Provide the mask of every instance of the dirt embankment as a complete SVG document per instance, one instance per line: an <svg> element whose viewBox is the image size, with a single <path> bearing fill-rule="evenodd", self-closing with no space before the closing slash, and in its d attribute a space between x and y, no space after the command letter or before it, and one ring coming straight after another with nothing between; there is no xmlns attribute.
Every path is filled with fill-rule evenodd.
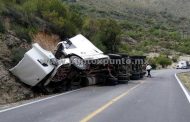
<svg viewBox="0 0 190 122"><path fill-rule="evenodd" d="M53 34L49 34L41 32L40 32L34 36L34 41L32 42L37 43L40 45L40 46L49 51L53 51L52 52L55 50L58 43L59 41L60 43L60 40L59 36Z"/></svg>
<svg viewBox="0 0 190 122"><path fill-rule="evenodd" d="M9 103L16 102L21 100L28 99L34 97L34 93L29 88L17 81L15 77L10 74L9 69L10 68L14 65L13 60L13 48L18 48L18 50L20 46L24 45L25 41L26 40L21 40L17 38L13 32L8 32L5 34L1 34L0 37L0 105Z"/></svg>

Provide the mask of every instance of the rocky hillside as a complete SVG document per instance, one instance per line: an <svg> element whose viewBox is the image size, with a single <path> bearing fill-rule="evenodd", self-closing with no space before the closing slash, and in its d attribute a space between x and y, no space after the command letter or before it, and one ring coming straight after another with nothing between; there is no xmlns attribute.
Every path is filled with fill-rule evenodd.
<svg viewBox="0 0 190 122"><path fill-rule="evenodd" d="M190 1L186 0L116 0L80 0L79 2L73 3L72 4L76 5L80 5L75 8L77 8L83 13L85 13L89 15L100 17L114 17L117 19L121 19L137 21L138 24L145 24L144 21L147 21L147 19L156 19L164 24L168 24L171 26L179 27L178 29L187 29L184 31L190 30L189 25L188 27L190 16ZM175 24L179 21L178 25ZM142 20L142 22L139 21Z"/></svg>
<svg viewBox="0 0 190 122"><path fill-rule="evenodd" d="M129 4L134 7L139 7L148 9L152 11L164 11L169 13L173 15L178 17L182 17L189 18L190 12L190 1L188 0L119 0L123 3L122 4L126 3Z"/></svg>
<svg viewBox="0 0 190 122"><path fill-rule="evenodd" d="M128 8L145 9L150 10L148 11L160 12L164 11L175 16L189 18L190 12L190 1L188 0L80 0L79 2L86 5L89 4L93 6L95 3L97 6L97 8L110 8L110 9L114 8L114 10L118 10L123 11Z"/></svg>
<svg viewBox="0 0 190 122"><path fill-rule="evenodd" d="M28 86L24 84L23 84L16 78L10 74L9 69L15 66L20 60L23 56L25 52L31 48L31 45L26 42L28 41L18 38L14 32L10 31L3 34L0 34L0 105L15 102L22 100L27 100L35 97L40 95L40 94L36 92L36 93ZM53 52L56 46L59 41L60 40L58 36L50 34L48 34L40 32L35 35L32 41L34 43L39 43L43 48Z"/></svg>
<svg viewBox="0 0 190 122"><path fill-rule="evenodd" d="M32 98L36 95L31 91L31 89L26 86L25 85L20 83L15 77L10 74L8 70L14 65L14 62L19 55L15 54L20 52L19 51L14 49L19 46L24 46L25 44L27 45L24 40L20 40L18 37L17 38L13 32L8 32L5 34L0 34L0 105L14 102L26 99ZM22 53L21 55L23 55Z"/></svg>

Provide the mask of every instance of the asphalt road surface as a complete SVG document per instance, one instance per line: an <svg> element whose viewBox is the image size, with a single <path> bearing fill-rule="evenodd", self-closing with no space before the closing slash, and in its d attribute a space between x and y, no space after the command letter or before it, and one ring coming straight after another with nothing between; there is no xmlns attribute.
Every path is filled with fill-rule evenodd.
<svg viewBox="0 0 190 122"><path fill-rule="evenodd" d="M175 72L181 72L181 70L160 70L152 72L152 78L144 78L143 80L133 81L128 84L119 85L115 86L103 86L105 87L95 86L87 87L73 92L62 94L52 98L47 98L44 100L37 101L33 101L25 105L8 110L0 111L0 122L77 122L79 121L84 122L88 121L93 122L190 122L190 104L180 86L174 76Z"/></svg>

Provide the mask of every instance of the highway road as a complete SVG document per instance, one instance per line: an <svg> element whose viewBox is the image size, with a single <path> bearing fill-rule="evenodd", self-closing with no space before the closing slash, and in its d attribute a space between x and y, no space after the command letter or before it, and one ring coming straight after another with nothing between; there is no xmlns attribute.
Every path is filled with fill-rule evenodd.
<svg viewBox="0 0 190 122"><path fill-rule="evenodd" d="M145 78L141 80L135 81L130 81L129 84L126 84L114 86L93 86L80 89L76 91L70 92L47 98L36 101L32 101L29 103L16 107L1 111L0 112L0 122L80 122L78 121L85 122L89 121L92 122L190 122L190 104L187 98L179 84L175 78L174 74L177 72L181 72L183 70L171 70L161 70L153 71L153 78Z"/></svg>

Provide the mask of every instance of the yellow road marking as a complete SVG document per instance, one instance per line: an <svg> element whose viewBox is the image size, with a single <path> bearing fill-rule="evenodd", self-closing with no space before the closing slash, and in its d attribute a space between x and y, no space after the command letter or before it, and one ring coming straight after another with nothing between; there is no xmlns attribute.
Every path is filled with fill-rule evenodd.
<svg viewBox="0 0 190 122"><path fill-rule="evenodd" d="M100 113L113 104L125 96L130 92L135 89L141 84L143 83L141 81L141 83L134 87L125 92L118 96L114 98L104 105L90 114L81 120L80 122L87 122L97 115L98 114Z"/></svg>

